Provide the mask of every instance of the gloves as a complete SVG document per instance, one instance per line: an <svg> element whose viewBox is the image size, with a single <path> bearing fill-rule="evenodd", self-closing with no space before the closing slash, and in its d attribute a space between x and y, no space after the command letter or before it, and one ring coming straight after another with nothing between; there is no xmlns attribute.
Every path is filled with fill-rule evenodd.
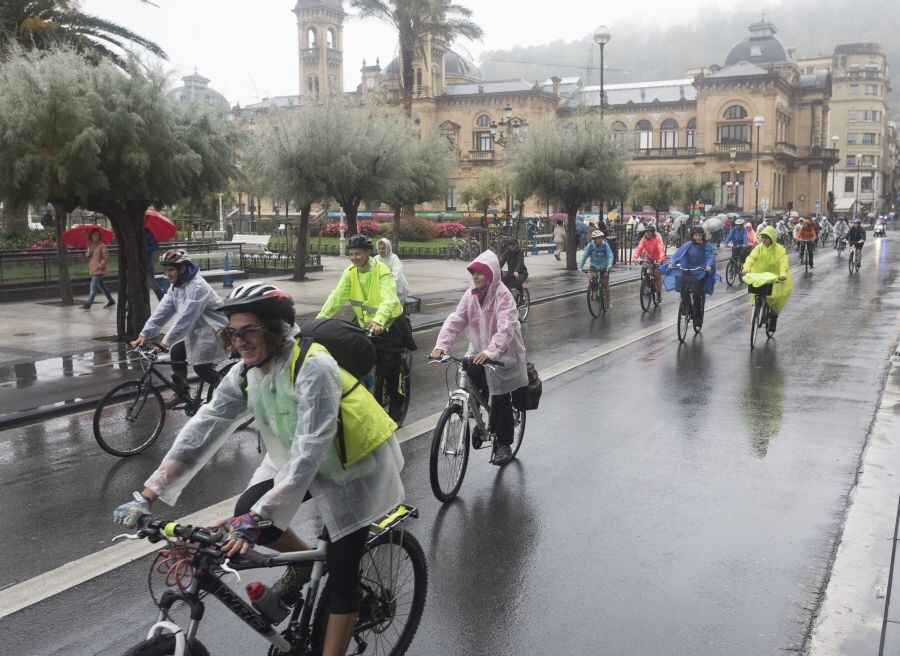
<svg viewBox="0 0 900 656"><path fill-rule="evenodd" d="M250 513L247 513L243 515L230 518L226 523L227 533L226 538L226 542L236 539L243 540L253 547L260 535L261 529L272 525L273 521L260 518Z"/></svg>
<svg viewBox="0 0 900 656"><path fill-rule="evenodd" d="M135 528L141 517L151 514L149 500L144 497L138 492L134 490L133 495L133 500L117 507L113 513L113 521L128 528Z"/></svg>

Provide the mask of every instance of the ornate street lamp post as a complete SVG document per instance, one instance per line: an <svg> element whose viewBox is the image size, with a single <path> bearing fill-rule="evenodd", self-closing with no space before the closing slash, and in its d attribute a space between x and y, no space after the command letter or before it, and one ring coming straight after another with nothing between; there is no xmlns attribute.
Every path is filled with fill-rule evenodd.
<svg viewBox="0 0 900 656"><path fill-rule="evenodd" d="M835 177L835 172L837 160L836 159L832 165L831 193L832 205L829 209L830 216L829 219L833 221L834 219L836 200ZM837 150L837 145L839 141L839 136L833 135L831 139L833 150Z"/></svg>
<svg viewBox="0 0 900 656"><path fill-rule="evenodd" d="M504 115L499 124L492 120L489 128L492 142L503 148L520 143L527 132L529 125L526 119L513 118L513 108L508 102L504 109ZM511 201L508 186L506 192L506 220L511 226ZM483 250L487 248L487 234L483 233Z"/></svg>
<svg viewBox="0 0 900 656"><path fill-rule="evenodd" d="M601 94L600 109L601 119L603 118L606 102L604 90L604 46L611 38L611 34L609 28L605 25L601 25L596 28L593 37L594 41L600 46L600 88Z"/></svg>
<svg viewBox="0 0 900 656"><path fill-rule="evenodd" d="M856 172L855 199L853 219L859 218L859 196L860 174L860 168L862 160L862 155L858 153L855 156Z"/></svg>
<svg viewBox="0 0 900 656"><path fill-rule="evenodd" d="M760 154L760 134L761 128L764 124L765 120L763 116L756 116L753 121L753 123L756 128L756 172L754 185L755 189L755 203L754 222L758 224L759 220L759 189L760 185L759 176Z"/></svg>

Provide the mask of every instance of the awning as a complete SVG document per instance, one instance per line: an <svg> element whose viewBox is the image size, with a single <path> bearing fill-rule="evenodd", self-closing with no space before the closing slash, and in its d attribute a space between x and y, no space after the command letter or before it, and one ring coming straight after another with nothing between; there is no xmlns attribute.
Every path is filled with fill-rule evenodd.
<svg viewBox="0 0 900 656"><path fill-rule="evenodd" d="M835 210L840 212L845 211L849 211L853 206L855 202L855 198L838 198L835 202Z"/></svg>

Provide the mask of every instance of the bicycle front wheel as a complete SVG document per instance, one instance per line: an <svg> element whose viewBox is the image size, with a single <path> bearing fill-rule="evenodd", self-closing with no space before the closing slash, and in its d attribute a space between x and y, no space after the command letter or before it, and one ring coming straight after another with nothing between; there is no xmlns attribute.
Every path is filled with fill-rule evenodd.
<svg viewBox="0 0 900 656"><path fill-rule="evenodd" d="M512 457L516 456L522 444L526 422L526 410L520 410L514 407L513 410L513 419L514 423L513 434L513 440L511 447Z"/></svg>
<svg viewBox="0 0 900 656"><path fill-rule="evenodd" d="M729 287L733 285L738 273L738 268L735 260L732 258L729 262L726 271L726 282Z"/></svg>
<svg viewBox="0 0 900 656"><path fill-rule="evenodd" d="M133 647L126 652L124 656L174 656L176 653L176 639L174 635L164 634L145 641ZM186 656L209 656L209 652L200 641L195 639L192 644L188 645L184 652Z"/></svg>
<svg viewBox="0 0 900 656"><path fill-rule="evenodd" d="M120 457L135 455L147 449L159 436L165 421L165 405L161 395L157 389L140 381L128 381L115 387L106 394L96 408L93 419L93 430L95 438L101 448L109 454Z"/></svg>
<svg viewBox="0 0 900 656"><path fill-rule="evenodd" d="M521 287L517 295L517 302L518 318L520 322L524 322L528 315L530 308L530 293L527 288Z"/></svg>
<svg viewBox="0 0 900 656"><path fill-rule="evenodd" d="M855 248L851 248L849 253L848 260L848 265L849 273L852 274L854 273L855 265Z"/></svg>
<svg viewBox="0 0 900 656"><path fill-rule="evenodd" d="M653 285L649 279L646 276L642 279L640 291L640 303L643 311L649 311L655 294L655 290Z"/></svg>
<svg viewBox="0 0 900 656"><path fill-rule="evenodd" d="M596 288L600 284L597 282L593 282L589 284L587 291L587 303L590 314L595 318L600 316L601 312L601 308L600 299Z"/></svg>
<svg viewBox="0 0 900 656"><path fill-rule="evenodd" d="M678 311L677 328L679 341L684 344L688 331L688 327L691 321L691 312L692 312L690 300L682 296Z"/></svg>
<svg viewBox="0 0 900 656"><path fill-rule="evenodd" d="M431 489L436 498L442 502L449 502L455 498L460 488L466 471L469 455L469 421L463 417L461 405L455 404L447 407L441 415L433 434L429 468Z"/></svg>
<svg viewBox="0 0 900 656"><path fill-rule="evenodd" d="M750 341L751 349L755 349L755 342L759 327L764 319L765 318L761 317L762 313L763 301L759 296L756 296L754 302L751 320L751 324Z"/></svg>

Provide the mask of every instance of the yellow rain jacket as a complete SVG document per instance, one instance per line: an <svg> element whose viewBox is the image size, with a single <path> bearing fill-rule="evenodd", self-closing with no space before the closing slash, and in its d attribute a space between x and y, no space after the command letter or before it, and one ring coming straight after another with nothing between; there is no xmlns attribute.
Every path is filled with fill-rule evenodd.
<svg viewBox="0 0 900 656"><path fill-rule="evenodd" d="M757 236L767 235L771 240L771 246L765 246L760 238L757 245L749 254L744 265L744 269L752 273L761 273L768 272L778 276L786 276L786 280L782 283L773 285L772 295L766 299L771 309L780 314L792 291L792 278L790 273L788 256L784 247L777 243L777 235L774 227L766 226Z"/></svg>

